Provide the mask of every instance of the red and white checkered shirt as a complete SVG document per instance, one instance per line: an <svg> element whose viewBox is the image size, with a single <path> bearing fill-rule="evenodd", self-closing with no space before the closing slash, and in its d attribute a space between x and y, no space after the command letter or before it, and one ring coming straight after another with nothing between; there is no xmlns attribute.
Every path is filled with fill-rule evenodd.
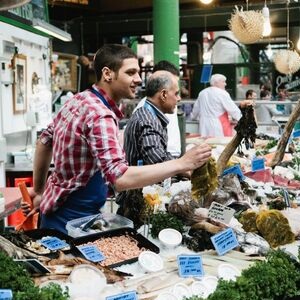
<svg viewBox="0 0 300 300"><path fill-rule="evenodd" d="M62 203L70 193L86 185L91 177L98 171L100 171L105 182L113 185L118 177L126 172L128 166L123 149L118 140L118 121L123 115L116 105L115 102L108 98L104 91L98 89L94 84L93 88L101 92L111 107L111 109L105 106L99 98L89 90L77 94L67 101L47 129L43 131L40 139L42 143L53 147L53 152L54 170L48 179L40 208L42 213L46 213L52 211Z"/></svg>

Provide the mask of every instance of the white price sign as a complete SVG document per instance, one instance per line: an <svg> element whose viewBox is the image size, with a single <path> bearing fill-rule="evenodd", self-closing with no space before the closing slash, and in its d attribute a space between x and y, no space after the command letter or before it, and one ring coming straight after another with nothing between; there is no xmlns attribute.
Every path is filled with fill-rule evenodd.
<svg viewBox="0 0 300 300"><path fill-rule="evenodd" d="M231 208L225 206L221 204L216 202L212 202L208 212L208 217L215 220L222 222L222 223L229 224L235 212L235 210Z"/></svg>

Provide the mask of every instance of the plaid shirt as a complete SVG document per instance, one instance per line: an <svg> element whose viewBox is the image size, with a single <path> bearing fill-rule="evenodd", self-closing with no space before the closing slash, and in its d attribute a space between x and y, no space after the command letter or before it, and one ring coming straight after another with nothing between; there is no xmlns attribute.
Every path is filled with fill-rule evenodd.
<svg viewBox="0 0 300 300"><path fill-rule="evenodd" d="M48 179L40 208L42 213L53 211L66 200L67 196L71 193L86 185L91 177L99 170L106 183L114 184L117 178L124 174L128 167L124 152L118 140L118 120L123 116L113 100L108 98L104 91L98 89L94 84L93 88L101 92L110 105L111 109L107 108L98 97L88 90L77 94L67 101L47 129L43 131L40 139L42 143L53 147L53 152L54 170Z"/></svg>

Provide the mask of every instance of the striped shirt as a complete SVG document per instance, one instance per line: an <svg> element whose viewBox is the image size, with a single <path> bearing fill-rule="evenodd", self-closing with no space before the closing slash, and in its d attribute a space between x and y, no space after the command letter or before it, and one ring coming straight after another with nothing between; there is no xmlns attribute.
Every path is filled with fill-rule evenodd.
<svg viewBox="0 0 300 300"><path fill-rule="evenodd" d="M131 117L128 122L124 132L124 148L129 165L137 165L137 160L142 160L144 165L153 164L162 162L173 159L172 155L167 152L167 126L169 121L163 113L149 101L147 100L145 105L137 110Z"/></svg>
<svg viewBox="0 0 300 300"><path fill-rule="evenodd" d="M129 165L136 165L139 160L143 160L143 165L153 164L175 159L167 150L168 135L167 132L167 126L169 122L167 118L158 108L153 105L150 101L146 100L145 105L137 109L133 115L132 115L127 124L124 133L124 148ZM140 203L135 190L130 190L128 191L124 191L118 194L116 201L119 205L118 213L136 221L137 217L134 213L139 211L139 207Z"/></svg>
<svg viewBox="0 0 300 300"><path fill-rule="evenodd" d="M125 154L118 140L118 121L122 114L113 100L109 99L103 90L99 90L94 84L93 88L101 92L109 104L110 108L106 107L98 97L89 90L77 94L67 101L47 129L43 131L40 139L42 143L53 147L53 152L54 170L48 179L40 208L42 213L53 211L66 200L67 196L71 193L86 185L90 178L99 170L106 183L114 184L117 178L124 174L128 167L128 164L125 159Z"/></svg>

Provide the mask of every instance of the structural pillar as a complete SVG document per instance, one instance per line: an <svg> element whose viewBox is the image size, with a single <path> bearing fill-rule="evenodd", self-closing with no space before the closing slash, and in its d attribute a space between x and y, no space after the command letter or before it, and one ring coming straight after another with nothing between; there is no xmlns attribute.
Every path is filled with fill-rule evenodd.
<svg viewBox="0 0 300 300"><path fill-rule="evenodd" d="M179 65L179 0L153 0L153 23L154 45L154 64L161 60L167 60L172 63L178 67Z"/></svg>

